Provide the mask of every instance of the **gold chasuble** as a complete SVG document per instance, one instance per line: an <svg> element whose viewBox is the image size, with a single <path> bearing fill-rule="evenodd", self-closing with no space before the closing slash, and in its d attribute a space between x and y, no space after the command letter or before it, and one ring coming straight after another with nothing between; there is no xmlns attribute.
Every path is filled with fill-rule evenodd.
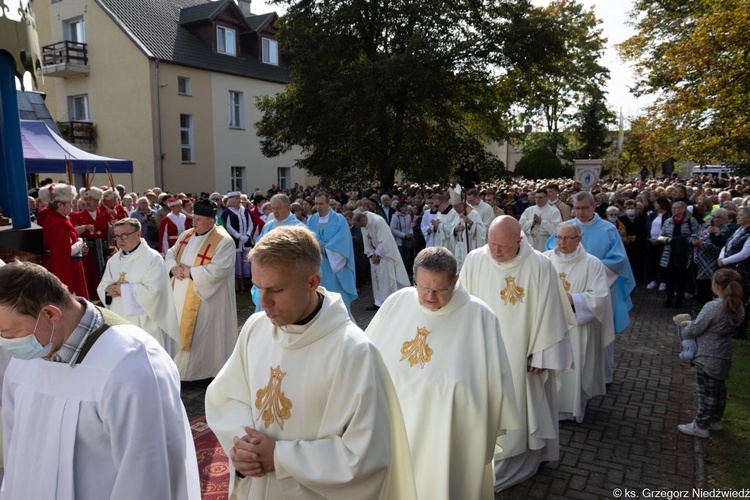
<svg viewBox="0 0 750 500"><path fill-rule="evenodd" d="M186 297L181 315L180 326L181 345L183 351L190 351L197 318L201 300L196 294L194 288L194 283L191 276L189 283ZM205 265L212 260L215 252L222 238L229 235L223 227L217 226L206 239L200 249L195 259L193 266L201 266ZM194 234L196 229L192 228L187 231L188 233L180 242L177 252L176 261L180 262L182 254L188 243Z"/></svg>

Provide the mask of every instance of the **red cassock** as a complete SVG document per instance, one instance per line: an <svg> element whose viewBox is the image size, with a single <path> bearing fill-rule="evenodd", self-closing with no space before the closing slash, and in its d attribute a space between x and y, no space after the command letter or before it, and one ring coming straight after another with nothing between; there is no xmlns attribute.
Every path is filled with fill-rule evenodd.
<svg viewBox="0 0 750 500"><path fill-rule="evenodd" d="M70 291L80 297L89 298L83 266L81 258L71 258L71 248L78 238L73 225L66 217L55 211L49 210L46 216L42 234L44 251L43 258L43 265L66 285Z"/></svg>
<svg viewBox="0 0 750 500"><path fill-rule="evenodd" d="M180 233L177 225L170 219L169 215L162 217L159 226L159 252L164 254L176 243ZM164 234L166 230L168 240L166 249L164 247ZM188 230L188 218L186 218L185 225L185 229Z"/></svg>
<svg viewBox="0 0 750 500"><path fill-rule="evenodd" d="M114 215L110 210L110 213L115 221L120 220L127 218L128 218L128 214L126 209L125 209L123 205L119 204L115 206L114 211Z"/></svg>
<svg viewBox="0 0 750 500"><path fill-rule="evenodd" d="M85 209L80 211L71 213L70 219L73 226L86 225L94 225L94 232L86 231L81 234L82 238L87 241L89 247L89 251L83 258L83 264L86 280L88 290L96 290L104 271L109 251L108 247L109 237L109 225L112 220L109 210L106 207L99 205L97 209L96 221L91 216Z"/></svg>

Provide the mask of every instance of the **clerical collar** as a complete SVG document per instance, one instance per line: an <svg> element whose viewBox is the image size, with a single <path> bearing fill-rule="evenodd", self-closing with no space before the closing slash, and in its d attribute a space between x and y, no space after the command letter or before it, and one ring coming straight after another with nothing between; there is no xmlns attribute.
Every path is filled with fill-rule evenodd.
<svg viewBox="0 0 750 500"><path fill-rule="evenodd" d="M445 210L440 213L446 215L453 209L453 207L449 205Z"/></svg>
<svg viewBox="0 0 750 500"><path fill-rule="evenodd" d="M195 235L196 236L201 237L209 233L210 231L214 229L215 228L212 228L207 231L203 233L198 233L196 230Z"/></svg>
<svg viewBox="0 0 750 500"><path fill-rule="evenodd" d="M554 206L556 206L560 201L559 197L558 199L554 200L548 200L548 203Z"/></svg>
<svg viewBox="0 0 750 500"><path fill-rule="evenodd" d="M124 251L122 251L122 254L125 256L129 255L134 252L138 249L141 243L140 240L137 246L132 250L128 252Z"/></svg>
<svg viewBox="0 0 750 500"><path fill-rule="evenodd" d="M303 326L312 321L315 317L320 311L322 307L324 299L324 295L316 291L316 293L318 296L318 303L314 310L307 316L297 322L293 323L293 325Z"/></svg>
<svg viewBox="0 0 750 500"><path fill-rule="evenodd" d="M576 257L577 257L580 252L580 247L581 249L580 243L579 246L571 253L567 254L557 251L556 252L557 255L559 259L564 260L572 260Z"/></svg>

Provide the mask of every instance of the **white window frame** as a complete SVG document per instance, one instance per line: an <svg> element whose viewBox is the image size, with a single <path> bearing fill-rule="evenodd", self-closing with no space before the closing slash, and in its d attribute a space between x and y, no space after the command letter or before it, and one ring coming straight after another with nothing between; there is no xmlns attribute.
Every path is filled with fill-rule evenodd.
<svg viewBox="0 0 750 500"><path fill-rule="evenodd" d="M182 163L195 163L194 131L193 120L193 115L187 114L180 114L180 133L181 157ZM183 118L187 118L187 126L184 127ZM187 153L187 159L185 153Z"/></svg>
<svg viewBox="0 0 750 500"><path fill-rule="evenodd" d="M80 43L86 43L85 22L83 16L72 18L63 21L63 40Z"/></svg>
<svg viewBox="0 0 750 500"><path fill-rule="evenodd" d="M242 166L232 166L230 169L230 182L232 191L237 191L244 192L245 190L244 182L246 167Z"/></svg>
<svg viewBox="0 0 750 500"><path fill-rule="evenodd" d="M229 97L229 128L233 128L240 129L244 128L244 93L242 92L229 90Z"/></svg>
<svg viewBox="0 0 750 500"><path fill-rule="evenodd" d="M186 96L192 96L192 83L190 78L178 76L178 94ZM183 85L185 89L180 89Z"/></svg>
<svg viewBox="0 0 750 500"><path fill-rule="evenodd" d="M279 189L285 189L290 187L291 179L291 167L277 167L277 185Z"/></svg>
<svg viewBox="0 0 750 500"><path fill-rule="evenodd" d="M217 26L216 32L217 36L217 53L233 56L236 56L237 52L236 41L236 32L234 29L222 26Z"/></svg>
<svg viewBox="0 0 750 500"><path fill-rule="evenodd" d="M67 96L68 112L68 117L70 121L90 122L90 114L88 98L88 94L82 94L80 95ZM79 106L78 108L78 103L82 103L83 117L78 114Z"/></svg>
<svg viewBox="0 0 750 500"><path fill-rule="evenodd" d="M278 41L268 38L262 37L262 62L266 64L274 65L279 66L279 60Z"/></svg>

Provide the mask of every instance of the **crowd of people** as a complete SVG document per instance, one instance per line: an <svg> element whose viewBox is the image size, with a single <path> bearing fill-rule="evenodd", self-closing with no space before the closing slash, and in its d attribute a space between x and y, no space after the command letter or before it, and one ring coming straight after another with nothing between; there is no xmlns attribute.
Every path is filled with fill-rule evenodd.
<svg viewBox="0 0 750 500"><path fill-rule="evenodd" d="M31 497L36 486L25 479L35 452L51 439L59 449L38 473L61 478L76 498L95 497L94 487L117 491L122 479L144 471L154 459L163 460L151 473L170 471L163 499L196 497L195 457L179 395L180 382L213 379L206 393L206 420L229 456L231 491L239 497L397 498L484 498L534 476L542 462L559 460L559 421L583 421L589 399L605 394L614 374L614 338L628 327L634 286L664 294L664 306L679 309L675 322L691 350L700 396L695 421L678 427L681 432L702 438L721 427L731 355L730 336L745 337L750 270L750 183L740 179L632 179L603 179L589 192L570 179L498 182L467 186L403 185L386 190L303 187L194 195L149 189L140 196L119 186L76 188L64 183L45 183L30 196L31 217L43 228L43 267L16 263L0 268L0 342L10 356L33 362L9 364L2 399L8 491ZM351 305L370 281L375 316L363 333L352 318ZM141 418L158 420L151 445L140 435L138 451L122 444ZM236 296L250 292L256 310L238 334ZM149 380L125 381L125 368L149 371ZM85 466L108 452L116 461L96 464L96 480ZM88 421L103 408L114 414L98 427ZM91 435L108 435L107 448L92 449ZM79 377L87 377L86 396L77 394ZM26 377L43 379L39 384L17 384ZM139 394L131 408L124 394ZM50 409L40 418L36 402ZM145 410L150 397L162 403ZM60 424L72 427L58 438Z"/></svg>

